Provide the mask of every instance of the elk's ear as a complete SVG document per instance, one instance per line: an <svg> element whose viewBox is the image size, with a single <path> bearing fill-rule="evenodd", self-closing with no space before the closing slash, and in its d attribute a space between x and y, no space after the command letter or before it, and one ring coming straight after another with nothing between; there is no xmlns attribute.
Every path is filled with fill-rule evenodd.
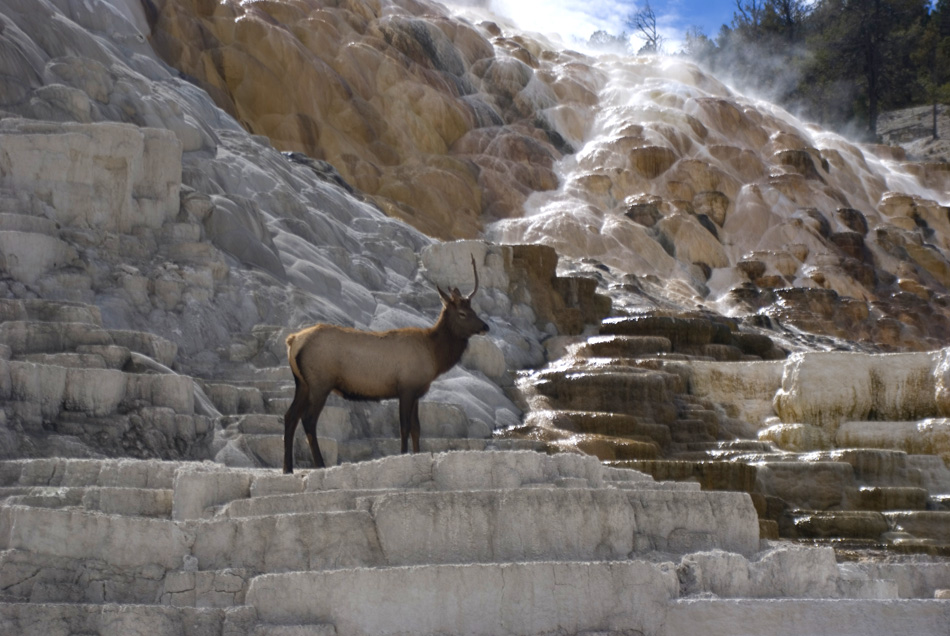
<svg viewBox="0 0 950 636"><path fill-rule="evenodd" d="M437 290L444 305L448 305L452 302L452 298L449 296L437 285Z"/></svg>

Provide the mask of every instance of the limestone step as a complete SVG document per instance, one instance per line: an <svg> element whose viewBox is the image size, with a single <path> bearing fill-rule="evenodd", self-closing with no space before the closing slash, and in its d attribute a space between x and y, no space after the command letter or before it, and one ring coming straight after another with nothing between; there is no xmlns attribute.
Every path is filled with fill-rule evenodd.
<svg viewBox="0 0 950 636"><path fill-rule="evenodd" d="M289 408L293 400L293 395L286 397L272 397L264 401L264 413L269 414L279 415L283 416Z"/></svg>
<svg viewBox="0 0 950 636"><path fill-rule="evenodd" d="M852 466L846 462L828 461L777 461L768 460L755 463L757 490L764 495L779 497L795 508L819 510L834 510L851 508L858 498L857 489Z"/></svg>
<svg viewBox="0 0 950 636"><path fill-rule="evenodd" d="M729 342L730 331L726 325L703 318L697 317L644 315L635 317L606 319L601 323L600 333L606 335L647 336L661 336L670 340L674 351L689 347L699 347L716 342Z"/></svg>
<svg viewBox="0 0 950 636"><path fill-rule="evenodd" d="M517 450L537 451L542 447L542 443L529 440L517 440L466 438L435 438L422 436L420 440L420 452L441 453L454 451ZM394 438L377 438L349 440L337 442L338 462L361 462L379 458L400 455L400 439Z"/></svg>
<svg viewBox="0 0 950 636"><path fill-rule="evenodd" d="M950 495L942 494L938 495L930 495L928 499L927 508L928 510L943 511L950 511Z"/></svg>
<svg viewBox="0 0 950 636"><path fill-rule="evenodd" d="M46 508L63 508L72 507L109 514L166 518L170 518L172 512L173 490L167 489L125 488L103 487L33 487L17 493L5 497L4 505L16 505ZM0 489L0 497L4 494Z"/></svg>
<svg viewBox="0 0 950 636"><path fill-rule="evenodd" d="M346 463L363 462L381 458L401 455L401 441L396 437L339 440L321 435L322 428L318 426L318 442L326 467ZM542 443L529 440L484 439L476 438L447 438L427 437L423 435L420 440L420 453L440 453L454 451L519 450L537 451L544 447ZM275 424L267 424L269 432L258 434L241 434L241 442L260 467L283 468L283 423L278 428ZM310 451L302 432L302 427L298 426L294 441L295 468L313 468Z"/></svg>
<svg viewBox="0 0 950 636"><path fill-rule="evenodd" d="M863 510L887 511L906 510L928 510L928 493L927 489L912 487L900 487L896 486L884 487L860 487L858 491L859 497L858 507Z"/></svg>
<svg viewBox="0 0 950 636"><path fill-rule="evenodd" d="M697 419L679 419L669 425L670 430L673 442L682 444L691 443L700 443L707 444L715 442L716 438L716 431L717 427L710 426L708 422Z"/></svg>
<svg viewBox="0 0 950 636"><path fill-rule="evenodd" d="M950 493L950 469L941 457L934 455L924 455L908 454L906 460L909 473L913 472L919 479L919 483L914 484L925 488L933 494L945 494Z"/></svg>
<svg viewBox="0 0 950 636"><path fill-rule="evenodd" d="M0 270L20 282L31 285L48 273L71 264L78 256L75 248L58 238L47 233L45 227L30 227L29 231L0 230Z"/></svg>
<svg viewBox="0 0 950 636"><path fill-rule="evenodd" d="M265 496L235 500L215 510L215 517L221 516L231 518L303 513L336 512L358 509L358 500L380 495L398 492L397 490L329 490Z"/></svg>
<svg viewBox="0 0 950 636"><path fill-rule="evenodd" d="M173 373L163 374L132 373L108 368L77 368L13 360L9 361L0 360L0 371L9 379L0 395L3 399L34 404L39 414L48 421L56 419L62 413L78 413L95 418L142 409L170 409L179 415L195 415L194 385L191 378Z"/></svg>
<svg viewBox="0 0 950 636"><path fill-rule="evenodd" d="M214 515L232 518L281 514L326 512L336 512L370 506L374 498L385 495L391 495L404 492L396 489L335 489L328 490L274 494L235 500L215 509ZM617 481L612 487L623 490L687 491L696 491L700 489L698 484L686 482L659 482L644 480L637 481ZM579 477L564 477L556 479L552 484L537 484L522 486L528 488L590 488L589 480Z"/></svg>
<svg viewBox="0 0 950 636"><path fill-rule="evenodd" d="M0 608L0 633L22 636L48 636L62 634L98 634L104 636L119 636L126 634L147 633L151 636L205 636L224 633L240 636L254 633L256 618L253 608L239 607L226 609L214 608L181 608L163 605L87 604L59 603L1 603Z"/></svg>
<svg viewBox="0 0 950 636"><path fill-rule="evenodd" d="M950 544L950 512L938 511L891 511L883 513L892 532L908 533L917 539L927 540L941 544Z"/></svg>
<svg viewBox="0 0 950 636"><path fill-rule="evenodd" d="M950 418L929 418L916 421L850 421L841 423L836 434L836 443L843 447L858 447L904 451L908 453L930 455L940 455L943 441L950 432ZM945 452L943 459L947 460Z"/></svg>
<svg viewBox="0 0 950 636"><path fill-rule="evenodd" d="M245 602L255 607L261 620L281 624L333 622L339 636L363 634L415 634L421 636L441 634L464 634L494 636L564 633L660 633L668 601L678 592L676 573L666 565L634 560L614 562L481 564L464 566L444 565L271 574L255 577L250 584Z"/></svg>
<svg viewBox="0 0 950 636"><path fill-rule="evenodd" d="M291 377L275 379L264 377L256 378L252 376L242 377L230 377L230 374L224 374L208 379L203 379L202 382L224 384L243 389L257 389L265 399L273 399L287 397L293 398L295 387Z"/></svg>
<svg viewBox="0 0 950 636"><path fill-rule="evenodd" d="M44 353L42 354L30 354L18 356L14 360L25 362L69 368L84 368L103 369L110 368L107 364L105 359L102 355L90 353L54 353L50 354Z"/></svg>
<svg viewBox="0 0 950 636"><path fill-rule="evenodd" d="M270 470L225 469L210 464L183 464L176 477L176 519L202 518L206 509L246 497L341 489L364 490L415 489L434 490L480 490L557 484L559 480L583 480L589 488L636 483L655 483L651 477L635 470L605 466L595 458L578 454L561 454L550 456L531 451L487 451L400 454L366 462L344 464L322 470L286 475Z"/></svg>
<svg viewBox="0 0 950 636"><path fill-rule="evenodd" d="M285 360L278 366L258 367L253 365L243 364L222 371L217 377L222 381L239 385L246 383L251 384L258 383L275 385L279 383L293 388L294 384L293 376L289 366Z"/></svg>
<svg viewBox="0 0 950 636"><path fill-rule="evenodd" d="M897 585L899 598L933 599L937 589L950 589L950 559L917 556L909 557L902 557L898 555L891 555L887 560L875 560L865 559L855 564L869 579L893 581Z"/></svg>
<svg viewBox="0 0 950 636"><path fill-rule="evenodd" d="M656 336L608 336L592 337L574 349L574 356L591 358L597 357L612 358L634 358L664 353L671 353L672 345L668 337Z"/></svg>
<svg viewBox="0 0 950 636"><path fill-rule="evenodd" d="M652 315L630 316L604 319L599 332L603 335L628 336L647 336L667 338L671 343L673 352L720 361L775 359L785 356L784 352L776 348L771 338L763 333L737 332L735 323L727 319L705 315L680 315L674 316Z"/></svg>
<svg viewBox="0 0 950 636"><path fill-rule="evenodd" d="M750 453L755 453L759 459L765 454L771 454L776 451L770 442L763 442L751 440L727 440L701 443L688 443L688 448L670 454L669 459L689 461L704 461L708 460L729 461L741 460ZM780 453L774 453L774 458L782 457Z"/></svg>
<svg viewBox="0 0 950 636"><path fill-rule="evenodd" d="M172 365L177 354L177 345L158 335L144 332L100 328L95 312L86 311L81 307L62 313L63 317L85 320L84 322L28 319L6 320L0 323L0 341L9 346L13 355L73 352L80 351L81 347L94 347L117 346L145 355L167 367Z"/></svg>
<svg viewBox="0 0 950 636"><path fill-rule="evenodd" d="M175 343L154 333L126 330L109 329L108 332L112 339L114 344L125 347L133 351L144 355L169 368L174 364L177 354L178 347Z"/></svg>
<svg viewBox="0 0 950 636"><path fill-rule="evenodd" d="M0 187L0 212L21 215L31 215L31 206L29 197L26 192L15 190L17 189L6 187Z"/></svg>
<svg viewBox="0 0 950 636"><path fill-rule="evenodd" d="M205 393L222 415L231 415L251 413L266 413L264 400L261 390L255 387L247 386L237 386L229 384L205 382L203 380L200 384Z"/></svg>
<svg viewBox="0 0 950 636"><path fill-rule="evenodd" d="M655 480L696 481L706 490L731 490L747 492L755 492L756 482L756 468L745 463L702 461L665 460L649 460L645 461L618 462L609 464L616 467L624 467L642 471L653 476Z"/></svg>
<svg viewBox="0 0 950 636"><path fill-rule="evenodd" d="M37 458L39 459L0 461L0 487L31 487L35 486L56 487L82 487L87 486L162 489L173 489L176 471L182 467L201 465L187 462L169 462L158 460Z"/></svg>
<svg viewBox="0 0 950 636"><path fill-rule="evenodd" d="M605 435L573 435L565 439L551 441L547 446L557 448L563 446L568 452L576 450L596 457L602 461L644 460L655 459L662 455L662 451L658 444L647 438L638 438L616 437Z"/></svg>
<svg viewBox="0 0 950 636"><path fill-rule="evenodd" d="M211 571L184 570L167 573L158 596L163 604L185 607L229 607L243 604L250 576L246 569L229 568L223 570Z"/></svg>
<svg viewBox="0 0 950 636"><path fill-rule="evenodd" d="M921 485L921 477L918 470L913 467L907 454L902 451L871 448L848 448L838 450L809 453L802 458L836 461L848 463L852 466L855 478L860 484L868 486L891 487L907 486L916 487Z"/></svg>
<svg viewBox="0 0 950 636"><path fill-rule="evenodd" d="M550 560L627 559L631 554L658 551L680 554L714 548L750 555L758 549L759 535L756 513L748 496L738 493L709 493L692 490L681 491L565 488L548 487L473 491L383 492L363 496L326 494L229 504L257 516L217 516L190 526L196 538L191 549L200 569L245 568L256 572L302 569L330 569L338 567L416 565L443 563L483 563ZM81 513L8 507L0 512L20 524L54 519L61 525L94 523L92 518ZM102 528L139 527L142 535L159 529L144 519L132 521L118 516L95 520ZM11 548L28 549L45 544L44 536L57 530L38 529L28 536L16 536ZM266 514L270 506L302 509L311 504L315 507L355 506L355 510ZM82 552L61 555L92 558Z"/></svg>
<svg viewBox="0 0 950 636"><path fill-rule="evenodd" d="M282 469L284 448L283 432L273 434L243 434L240 439L243 446L260 467L276 469ZM303 435L298 433L294 439L294 464L296 468L314 468L311 452ZM338 450L338 444L336 440L318 435L317 438L323 460L326 466L334 466L339 463Z"/></svg>
<svg viewBox="0 0 950 636"><path fill-rule="evenodd" d="M599 368L595 371L571 367L563 369L551 369L542 371L532 376L532 390L547 400L547 407L559 410L612 412L636 416L646 420L662 424L674 421L678 413L673 399L682 387L682 378L668 373L638 368Z"/></svg>
<svg viewBox="0 0 950 636"><path fill-rule="evenodd" d="M263 623L259 623L254 629L250 636L337 636L337 631L334 625L327 623L318 623L291 625L287 625Z"/></svg>
<svg viewBox="0 0 950 636"><path fill-rule="evenodd" d="M700 491L701 487L699 483L691 482L659 481L639 481L635 482L619 483L614 484L614 487L625 490L651 490L674 491Z"/></svg>
<svg viewBox="0 0 950 636"><path fill-rule="evenodd" d="M0 583L2 587L0 594L0 604L11 602L50 603L153 603L162 595L165 569L151 565L134 568L118 567L100 559L64 557L25 550L5 550L0 553Z"/></svg>
<svg viewBox="0 0 950 636"><path fill-rule="evenodd" d="M695 480L702 484L704 489L717 490L738 490L781 498L793 507L818 510L849 509L859 504L858 486L855 482L851 465L844 462L822 461L794 461L796 456L782 453L777 461L773 456L751 453L735 455L728 461L698 460L688 459L634 461L621 464L645 472L660 480ZM685 453L674 448L675 456L694 456L693 452Z"/></svg>
<svg viewBox="0 0 950 636"><path fill-rule="evenodd" d="M645 438L652 440L662 448L668 448L672 440L669 426L629 415L607 412L559 410L543 410L529 412L525 419L525 426L532 426L585 434L596 434L620 437Z"/></svg>
<svg viewBox="0 0 950 636"><path fill-rule="evenodd" d="M757 517L750 499L744 493L710 493L699 491L671 491L552 488L538 489L522 488L511 490L481 491L413 492L375 496L365 501L376 523L380 543L392 564L483 562L555 559L562 560L621 559L633 553L657 551L679 553L716 548L746 554L757 551L759 535ZM434 537L431 528L441 528Z"/></svg>
<svg viewBox="0 0 950 636"><path fill-rule="evenodd" d="M0 324L0 341L9 346L14 355L72 352L82 345L111 345L116 344L108 331L93 323L85 322L74 322L23 320L6 320Z"/></svg>
<svg viewBox="0 0 950 636"><path fill-rule="evenodd" d="M0 212L0 231L25 232L44 234L55 237L59 237L59 228L55 222L44 217L26 214L21 214L13 212ZM2 203L0 203L0 210L3 209Z"/></svg>
<svg viewBox="0 0 950 636"><path fill-rule="evenodd" d="M373 518L366 510L209 520L181 524L169 520L112 515L67 509L51 509L8 505L0 508L0 548L32 553L36 558L51 557L100 562L114 568L160 573L181 569L184 557L194 557L200 570L243 568L257 572L387 565L386 557L381 550Z"/></svg>
<svg viewBox="0 0 950 636"><path fill-rule="evenodd" d="M222 518L196 522L188 527L195 532L195 540L190 552L197 560L197 570L245 569L253 573L386 566L391 558L382 550L375 521L369 512L362 510L345 510L332 512L300 513L234 518Z"/></svg>
<svg viewBox="0 0 950 636"><path fill-rule="evenodd" d="M39 299L0 299L0 321L13 320L17 321L70 322L87 323L102 327L101 313L98 307L81 303L62 301L54 301Z"/></svg>
<svg viewBox="0 0 950 636"><path fill-rule="evenodd" d="M284 427L283 420L283 416L274 414L252 413L239 415L225 416L221 419L221 424L223 428L236 431L245 434L253 434L282 435Z"/></svg>
<svg viewBox="0 0 950 636"><path fill-rule="evenodd" d="M792 512L790 523L780 523L780 535L789 538L798 538L821 539L838 538L881 541L883 536L889 529L888 523L883 513L872 511L799 511Z"/></svg>
<svg viewBox="0 0 950 636"><path fill-rule="evenodd" d="M938 600L784 599L677 599L670 604L665 630L658 633L668 636L700 633L711 636L759 636L766 633L772 636L800 636L804 634L846 636L858 636L899 634L913 634L917 636L945 636L950 619L950 603Z"/></svg>

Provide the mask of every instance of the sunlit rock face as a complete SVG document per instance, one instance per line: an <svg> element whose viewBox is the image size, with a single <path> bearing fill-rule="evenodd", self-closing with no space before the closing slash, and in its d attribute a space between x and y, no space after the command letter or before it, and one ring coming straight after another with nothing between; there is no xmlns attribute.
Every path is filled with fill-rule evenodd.
<svg viewBox="0 0 950 636"><path fill-rule="evenodd" d="M858 146L837 135L805 123L769 103L745 97L688 63L674 58L590 56L570 51L539 36L529 36L488 14L458 14L440 5L411 1L353 0L349 1L215 2L164 0L151 15L151 43L165 60L192 78L252 132L267 135L278 148L301 151L332 163L347 181L370 196L387 212L438 238L470 238L487 229L489 237L505 242L546 243L568 257L594 259L622 273L657 281L669 298L690 309L700 305L731 315L766 313L804 330L875 344L887 350L932 349L950 337L948 189L950 174L936 165L908 164L899 148Z"/></svg>
<svg viewBox="0 0 950 636"><path fill-rule="evenodd" d="M453 18L443 6L410 0L405 2L296 0L281 2L208 2L192 0L157 1L150 41L167 62L192 77L251 132L268 136L278 149L300 151L332 163L348 182L372 196L387 212L438 238L464 238L478 235L485 219L520 215L526 196L534 191L554 189L558 182L552 167L569 148L543 113L547 109L595 98L585 85L587 77L575 78L571 68L576 56L559 53L518 37L505 37L494 24L475 25Z"/></svg>
<svg viewBox="0 0 950 636"><path fill-rule="evenodd" d="M597 103L589 108L590 125L581 140L573 140L579 150L555 166L563 181L558 191L534 194L523 218L499 222L491 231L501 240L545 242L570 256L594 258L622 272L662 282L679 302L705 305L732 316L763 312L807 331L878 344L886 349L928 349L947 341L947 309L948 185L937 170L902 162L902 153L881 147L860 147L828 131L803 123L774 105L743 97L686 62L668 58L601 58L590 61L592 78L597 78Z"/></svg>

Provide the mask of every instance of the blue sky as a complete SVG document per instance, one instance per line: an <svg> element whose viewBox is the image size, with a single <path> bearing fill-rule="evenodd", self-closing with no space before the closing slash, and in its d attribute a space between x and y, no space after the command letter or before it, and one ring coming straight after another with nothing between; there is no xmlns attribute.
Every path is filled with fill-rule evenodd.
<svg viewBox="0 0 950 636"><path fill-rule="evenodd" d="M492 10L512 19L526 30L550 34L557 33L568 42L574 38L585 42L594 31L604 30L617 35L622 31L633 32L623 24L625 19L643 6L644 0L490 0ZM714 38L722 24L730 24L735 10L735 0L649 0L657 19L657 26L666 43L663 51L671 53L679 49L685 33L690 27L697 26L709 37Z"/></svg>

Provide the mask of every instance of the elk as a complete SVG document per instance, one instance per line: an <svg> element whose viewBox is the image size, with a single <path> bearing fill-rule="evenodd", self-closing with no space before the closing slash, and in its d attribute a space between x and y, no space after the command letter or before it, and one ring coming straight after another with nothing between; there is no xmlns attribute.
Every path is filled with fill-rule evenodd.
<svg viewBox="0 0 950 636"><path fill-rule="evenodd" d="M402 328L379 332L366 331L326 324L317 324L287 337L288 358L295 382L295 396L284 418L284 450L283 473L293 473L293 440L297 424L301 419L314 464L318 468L325 467L316 436L317 420L330 393L335 391L346 399L365 400L399 399L399 416L402 453L406 453L410 434L414 453L419 452L419 400L426 394L435 378L452 368L460 360L472 335L487 333L489 326L472 310L471 301L478 289L478 273L473 255L472 262L475 280L474 288L468 296L463 296L456 286L449 295L436 285L443 306L438 320L430 328Z"/></svg>

